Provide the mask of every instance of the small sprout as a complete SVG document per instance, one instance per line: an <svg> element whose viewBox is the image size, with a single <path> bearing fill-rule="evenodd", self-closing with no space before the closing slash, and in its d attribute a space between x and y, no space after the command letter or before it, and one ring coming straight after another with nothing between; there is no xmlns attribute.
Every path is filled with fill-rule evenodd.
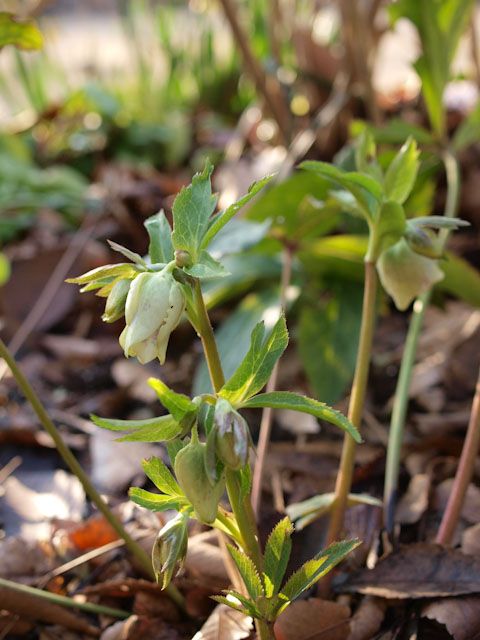
<svg viewBox="0 0 480 640"><path fill-rule="evenodd" d="M188 543L188 527L187 529L188 516L183 513L179 513L176 517L171 520L159 531L152 550L152 562L157 582L162 584L162 590L167 587L173 576L181 570L186 556Z"/></svg>
<svg viewBox="0 0 480 640"><path fill-rule="evenodd" d="M125 310L126 326L119 339L126 356L136 356L140 363L144 364L158 358L161 364L164 363L170 335L179 323L185 307L185 298L182 287L173 277L169 265L158 273L141 273L133 282L127 295Z"/></svg>

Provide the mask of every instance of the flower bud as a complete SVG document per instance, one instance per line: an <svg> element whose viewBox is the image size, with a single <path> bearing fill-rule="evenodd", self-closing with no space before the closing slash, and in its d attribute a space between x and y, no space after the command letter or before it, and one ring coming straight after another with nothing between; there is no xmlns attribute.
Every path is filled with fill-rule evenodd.
<svg viewBox="0 0 480 640"><path fill-rule="evenodd" d="M405 310L415 298L428 290L445 276L436 261L420 255L412 251L406 241L402 239L382 253L377 263L377 267L380 279L385 290L393 299L398 309Z"/></svg>
<svg viewBox="0 0 480 640"><path fill-rule="evenodd" d="M245 420L231 405L226 399L218 399L215 407L214 422L214 428L216 431L216 452L219 459L228 467L232 469L237 470L245 466L248 457L249 437L249 431L248 426Z"/></svg>
<svg viewBox="0 0 480 640"><path fill-rule="evenodd" d="M442 257L444 251L443 246L444 242L442 240L433 230L423 227L417 226L413 224L407 224L405 235L405 238L410 248L417 254L433 259L437 259Z"/></svg>
<svg viewBox="0 0 480 640"><path fill-rule="evenodd" d="M126 357L136 356L140 363L145 364L158 357L160 363L164 364L169 338L171 333L179 323L185 307L185 297L181 286L173 277L170 271L166 268L157 273L145 272L136 277L131 286L127 296L125 310L126 326L120 337L120 344L124 350Z"/></svg>
<svg viewBox="0 0 480 640"><path fill-rule="evenodd" d="M125 313L125 308L127 297L132 281L131 279L123 278L116 281L109 294L106 301L105 311L102 316L102 320L108 323L112 323L121 318Z"/></svg>
<svg viewBox="0 0 480 640"><path fill-rule="evenodd" d="M207 475L205 464L206 445L199 442L194 430L191 442L178 452L175 458L174 468L177 480L193 508L199 520L210 525L216 518L219 502L224 490L224 484L223 479L212 485Z"/></svg>
<svg viewBox="0 0 480 640"><path fill-rule="evenodd" d="M188 540L187 515L180 513L171 520L159 531L152 550L152 563L157 582L162 584L162 589L166 588L174 575L182 568L187 552Z"/></svg>

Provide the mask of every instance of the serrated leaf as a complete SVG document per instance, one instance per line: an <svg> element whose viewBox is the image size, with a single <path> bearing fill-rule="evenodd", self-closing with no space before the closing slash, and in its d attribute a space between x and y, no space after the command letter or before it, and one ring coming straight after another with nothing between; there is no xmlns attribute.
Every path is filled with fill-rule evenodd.
<svg viewBox="0 0 480 640"><path fill-rule="evenodd" d="M170 471L164 463L157 457L153 457L142 461L142 468L147 476L155 485L162 492L173 497L184 496L183 492Z"/></svg>
<svg viewBox="0 0 480 640"><path fill-rule="evenodd" d="M231 545L227 545L228 550L232 558L236 565L244 583L247 591L253 600L264 594L263 586L254 563L244 552L236 548Z"/></svg>
<svg viewBox="0 0 480 640"><path fill-rule="evenodd" d="M209 224L208 230L203 239L201 246L202 249L206 249L211 241L219 232L235 215L240 209L244 206L267 184L272 180L273 175L269 175L251 184L247 193L238 200L212 218Z"/></svg>
<svg viewBox="0 0 480 640"><path fill-rule="evenodd" d="M184 507L189 505L188 501L180 496L169 496L161 494L156 494L137 487L132 487L129 491L129 496L132 501L141 506L155 512L160 512L173 509L177 511Z"/></svg>
<svg viewBox="0 0 480 640"><path fill-rule="evenodd" d="M150 238L149 253L152 263L167 263L173 260L174 256L174 252L171 237L172 230L163 210L148 218L144 223Z"/></svg>
<svg viewBox="0 0 480 640"><path fill-rule="evenodd" d="M106 265L91 270L80 276L66 279L67 283L83 285L82 284L88 285L98 283L95 288L99 288L103 285L106 278L115 278L119 277L126 278L134 277L140 272L134 265L127 263L119 263L115 264Z"/></svg>
<svg viewBox="0 0 480 640"><path fill-rule="evenodd" d="M267 407L275 409L288 409L309 414L333 424L350 434L356 442L363 442L358 431L342 413L312 398L291 392L279 391L259 394L241 403L241 406L245 408L254 408Z"/></svg>
<svg viewBox="0 0 480 640"><path fill-rule="evenodd" d="M245 596L234 590L224 591L225 596L211 596L211 599L235 609L253 617L260 617L260 613L255 605L255 603Z"/></svg>
<svg viewBox="0 0 480 640"><path fill-rule="evenodd" d="M240 604L238 604L234 601L225 596L221 596L217 595L218 596L210 596L210 599L213 600L219 604L225 605L232 609L233 609L245 615L252 615L251 611L247 609Z"/></svg>
<svg viewBox="0 0 480 640"><path fill-rule="evenodd" d="M317 582L321 578L343 560L345 556L349 553L361 543L355 540L334 543L315 557L314 559L308 561L288 579L280 593L292 602Z"/></svg>
<svg viewBox="0 0 480 640"><path fill-rule="evenodd" d="M172 390L159 379L153 378L149 378L148 382L149 386L153 388L163 406L168 410L175 420L181 422L187 414L194 414L197 410L197 405L193 403L189 397L184 394L177 393Z"/></svg>
<svg viewBox="0 0 480 640"><path fill-rule="evenodd" d="M331 180L348 191L355 197L367 219L374 219L377 213L379 205L383 195L382 187L373 177L356 172L346 172L329 163L314 161L306 161L301 163L300 168L308 170Z"/></svg>
<svg viewBox="0 0 480 640"><path fill-rule="evenodd" d="M133 262L143 267L147 268L147 265L145 261L138 253L134 252L123 246L111 240L106 240L111 248L111 249L123 255Z"/></svg>
<svg viewBox="0 0 480 640"><path fill-rule="evenodd" d="M210 279L224 277L229 274L220 262L216 260L206 251L202 251L197 262L190 267L186 267L184 271L193 277L204 279Z"/></svg>
<svg viewBox="0 0 480 640"><path fill-rule="evenodd" d="M0 49L7 45L13 45L21 49L30 50L40 49L43 45L43 37L41 32L33 21L17 21L12 13L5 12L0 12Z"/></svg>
<svg viewBox="0 0 480 640"><path fill-rule="evenodd" d="M401 148L390 164L386 172L384 185L385 193L385 197L402 205L410 194L414 186L419 166L419 150L415 141L413 138L409 138Z"/></svg>
<svg viewBox="0 0 480 640"><path fill-rule="evenodd" d="M287 517L278 522L270 534L265 545L264 562L264 572L270 581L271 589L267 591L266 595L270 597L277 593L280 588L288 563L290 557L292 544L291 537L294 529L291 520Z"/></svg>
<svg viewBox="0 0 480 640"><path fill-rule="evenodd" d="M182 189L175 199L172 210L173 214L173 225L172 242L175 249L189 252L194 263L198 259L203 239L208 227L210 219L216 205L216 198L212 195L210 178L213 169L212 165L207 165L202 173L198 173L194 176L190 185Z"/></svg>
<svg viewBox="0 0 480 640"><path fill-rule="evenodd" d="M166 440L170 440L176 437L181 431L181 425L169 415L140 420L119 420L102 418L92 414L90 418L95 425L104 429L117 432L126 431L131 431L132 433L124 438L126 440L152 442ZM155 438L146 440L144 438L150 436ZM140 435L135 439L134 435Z"/></svg>
<svg viewBox="0 0 480 640"><path fill-rule="evenodd" d="M283 313L274 326L269 336L265 340L265 327L263 322L258 323L251 334L250 348L242 362L231 377L220 390L219 394L230 401L232 405L239 405L256 393L261 390L268 380L275 364L284 351L288 343L288 333Z"/></svg>

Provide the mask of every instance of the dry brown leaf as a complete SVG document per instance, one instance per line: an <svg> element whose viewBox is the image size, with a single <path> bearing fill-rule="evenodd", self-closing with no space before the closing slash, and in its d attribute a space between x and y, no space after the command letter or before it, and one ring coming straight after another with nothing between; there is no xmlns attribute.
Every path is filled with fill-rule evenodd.
<svg viewBox="0 0 480 640"><path fill-rule="evenodd" d="M474 524L480 522L480 489L470 482L465 496L461 512L461 517L469 523ZM443 512L445 509L452 490L454 479L450 478L440 483L436 488L433 505L438 511Z"/></svg>
<svg viewBox="0 0 480 640"><path fill-rule="evenodd" d="M299 600L289 605L276 621L274 629L277 640L345 640L349 637L350 629L350 608L334 602L313 598L308 600Z"/></svg>
<svg viewBox="0 0 480 640"><path fill-rule="evenodd" d="M29 541L20 537L9 537L0 541L0 573L2 577L28 576L31 577L44 574L52 570L54 565L55 554L50 543L45 541Z"/></svg>
<svg viewBox="0 0 480 640"><path fill-rule="evenodd" d="M428 507L428 503L430 487L430 476L427 474L417 474L411 478L407 491L399 502L396 513L396 517L397 521L403 524L413 524L418 522Z"/></svg>
<svg viewBox="0 0 480 640"><path fill-rule="evenodd" d="M144 638L150 640L180 640L179 634L172 628L164 624L160 618L149 618L133 615L126 620L117 622L106 629L102 634L100 640L139 640Z"/></svg>
<svg viewBox="0 0 480 640"><path fill-rule="evenodd" d="M470 596L459 598L450 598L430 603L422 609L422 616L436 621L444 625L455 640L475 640L480 638L480 596Z"/></svg>
<svg viewBox="0 0 480 640"><path fill-rule="evenodd" d="M463 532L461 545L463 553L467 554L480 556L480 523L468 528Z"/></svg>
<svg viewBox="0 0 480 640"><path fill-rule="evenodd" d="M192 536L189 541L188 550L185 563L186 570L204 578L213 578L228 584L229 578L225 567L223 554L220 548L209 543L200 540L196 540L196 536Z"/></svg>
<svg viewBox="0 0 480 640"><path fill-rule="evenodd" d="M418 543L403 546L382 560L371 570L362 570L355 575L342 587L342 591L361 593L380 597L405 599L412 598L445 597L465 594L480 593L480 558L468 556L457 550L447 549L435 544Z"/></svg>
<svg viewBox="0 0 480 640"><path fill-rule="evenodd" d="M352 618L350 624L351 630L347 640L369 640L374 637L380 628L384 618L385 612L385 603L377 598L369 597L365 597L361 602L358 608Z"/></svg>
<svg viewBox="0 0 480 640"><path fill-rule="evenodd" d="M251 618L246 616L241 613L221 604L216 607L202 627L195 635L192 640L242 640L249 637L253 623Z"/></svg>

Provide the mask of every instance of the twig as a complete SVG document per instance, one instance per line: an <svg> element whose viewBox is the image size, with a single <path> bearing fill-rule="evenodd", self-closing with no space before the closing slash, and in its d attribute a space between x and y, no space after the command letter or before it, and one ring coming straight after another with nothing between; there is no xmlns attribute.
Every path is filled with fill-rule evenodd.
<svg viewBox="0 0 480 640"><path fill-rule="evenodd" d="M112 616L112 617L125 618L129 617L130 613L124 610L114 608L93 603L80 602L71 598L14 582L0 577L0 588L2 588L21 593L25 595L32 596L57 604L70 608L75 608L87 612Z"/></svg>
<svg viewBox="0 0 480 640"><path fill-rule="evenodd" d="M252 483L252 505L255 515L258 516L261 503L261 490L266 458L270 437L273 415L273 410L270 408L264 408L262 414L257 451L257 457L255 465ZM288 288L291 280L292 266L292 250L286 246L283 252L283 259L280 289L280 297L279 304L280 312L285 309ZM275 391L278 379L278 362L277 360L271 375L266 388L267 393Z"/></svg>
<svg viewBox="0 0 480 640"><path fill-rule="evenodd" d="M64 281L69 271L91 237L96 227L95 223L91 224L89 218L85 218L82 225L75 234L61 258L46 283L38 298L11 340L8 346L11 353L15 356L18 352L49 308L58 290ZM0 364L0 380L2 379L8 368L5 364Z"/></svg>
<svg viewBox="0 0 480 640"><path fill-rule="evenodd" d="M235 0L220 0L223 10L228 21L237 45L243 56L246 70L254 82L258 93L262 95L268 108L276 122L280 133L285 143L289 138L290 133L289 128L290 115L283 98L281 88L279 83L275 77L271 76L267 76L255 56L252 49L247 35L240 23L237 13L237 9L235 5Z"/></svg>
<svg viewBox="0 0 480 640"><path fill-rule="evenodd" d="M436 538L436 543L444 545L451 545L452 541L464 501L467 490L473 476L476 458L479 452L480 442L480 370L465 440L463 446L461 455L454 482L447 504Z"/></svg>
<svg viewBox="0 0 480 640"><path fill-rule="evenodd" d="M152 566L149 556L127 532L120 521L116 517L102 498L68 446L64 442L56 427L43 406L38 396L19 367L3 341L0 338L0 357L4 359L16 380L18 385L35 412L40 422L54 442L59 453L67 465L80 481L86 493L118 535L124 540L127 547L150 577L154 577ZM184 606L184 600L182 594L171 584L168 589L168 594L180 608Z"/></svg>

